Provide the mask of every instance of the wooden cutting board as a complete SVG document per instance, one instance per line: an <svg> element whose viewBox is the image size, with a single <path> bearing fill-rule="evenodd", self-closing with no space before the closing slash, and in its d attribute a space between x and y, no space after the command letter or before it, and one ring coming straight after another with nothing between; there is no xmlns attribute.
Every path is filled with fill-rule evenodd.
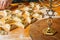
<svg viewBox="0 0 60 40"><path fill-rule="evenodd" d="M43 28L44 30L47 26L47 22L46 21L47 19L40 20L36 22L31 25L30 26L30 36L31 36L33 40L60 40L60 18L54 18L53 21L52 28L56 29L54 30L58 32L55 34L56 35L50 36L44 35L42 31L43 31Z"/></svg>

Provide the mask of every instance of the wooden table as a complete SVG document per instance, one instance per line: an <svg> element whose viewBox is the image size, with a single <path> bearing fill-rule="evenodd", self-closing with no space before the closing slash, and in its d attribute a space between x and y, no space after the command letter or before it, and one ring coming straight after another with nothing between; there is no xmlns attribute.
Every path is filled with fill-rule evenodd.
<svg viewBox="0 0 60 40"><path fill-rule="evenodd" d="M43 31L43 28L44 30L47 26L47 22L46 21L47 19L36 21L38 22L33 23L30 27L30 34L33 40L60 40L60 18L54 18L53 21L52 28L56 29L54 30L58 32L56 34L52 36L44 35L42 31Z"/></svg>

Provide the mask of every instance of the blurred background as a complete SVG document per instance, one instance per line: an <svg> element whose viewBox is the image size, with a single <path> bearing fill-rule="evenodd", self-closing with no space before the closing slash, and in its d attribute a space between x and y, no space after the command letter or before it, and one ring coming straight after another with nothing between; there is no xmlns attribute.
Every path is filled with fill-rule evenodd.
<svg viewBox="0 0 60 40"><path fill-rule="evenodd" d="M26 1L29 2L38 2L40 0L13 0L13 3L17 3Z"/></svg>

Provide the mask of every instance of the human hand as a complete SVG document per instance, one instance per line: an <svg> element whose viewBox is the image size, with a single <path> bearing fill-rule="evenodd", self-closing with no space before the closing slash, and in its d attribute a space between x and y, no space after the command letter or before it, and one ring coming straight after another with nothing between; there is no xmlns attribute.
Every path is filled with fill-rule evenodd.
<svg viewBox="0 0 60 40"><path fill-rule="evenodd" d="M0 9L5 9L6 8L11 4L12 0L0 0Z"/></svg>

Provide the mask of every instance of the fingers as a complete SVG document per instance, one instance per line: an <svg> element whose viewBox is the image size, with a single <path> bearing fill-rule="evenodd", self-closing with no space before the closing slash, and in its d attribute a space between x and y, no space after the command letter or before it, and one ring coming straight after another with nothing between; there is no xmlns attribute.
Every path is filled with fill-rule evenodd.
<svg viewBox="0 0 60 40"><path fill-rule="evenodd" d="M0 2L0 10L1 8L1 0Z"/></svg>
<svg viewBox="0 0 60 40"><path fill-rule="evenodd" d="M3 2L5 1L0 1L0 8L1 10L3 6Z"/></svg>
<svg viewBox="0 0 60 40"><path fill-rule="evenodd" d="M7 0L1 0L0 3L0 9L4 9L8 7L10 5L11 1Z"/></svg>
<svg viewBox="0 0 60 40"><path fill-rule="evenodd" d="M13 2L11 1L6 2L8 3L7 6L7 7Z"/></svg>
<svg viewBox="0 0 60 40"><path fill-rule="evenodd" d="M6 7L3 7L4 3L4 1L2 1L4 0L0 1L0 9L4 9Z"/></svg>
<svg viewBox="0 0 60 40"><path fill-rule="evenodd" d="M10 5L10 4L11 3L7 2L6 8Z"/></svg>
<svg viewBox="0 0 60 40"><path fill-rule="evenodd" d="M8 3L4 1L3 6L2 8L5 9Z"/></svg>

